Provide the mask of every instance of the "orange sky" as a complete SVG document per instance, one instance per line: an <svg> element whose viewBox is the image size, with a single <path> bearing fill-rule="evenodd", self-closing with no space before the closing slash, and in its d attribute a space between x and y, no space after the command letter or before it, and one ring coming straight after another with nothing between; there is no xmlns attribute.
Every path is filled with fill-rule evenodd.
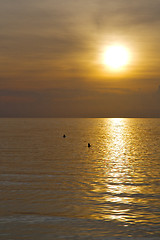
<svg viewBox="0 0 160 240"><path fill-rule="evenodd" d="M83 0L79 1L69 0L31 0L26 1L22 0L9 0L0 2L0 25L1 27L0 36L0 117L160 117L160 43L160 17L159 13L160 5L160 0L137 0L129 2L126 0ZM116 73L111 71L102 63L101 58L103 52L106 47L116 43L121 44L127 47L131 54L131 61L124 71Z"/></svg>

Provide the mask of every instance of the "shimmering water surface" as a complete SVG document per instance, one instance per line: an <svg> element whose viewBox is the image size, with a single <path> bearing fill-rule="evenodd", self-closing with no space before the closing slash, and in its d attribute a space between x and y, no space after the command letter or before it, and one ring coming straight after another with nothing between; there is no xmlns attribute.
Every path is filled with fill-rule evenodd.
<svg viewBox="0 0 160 240"><path fill-rule="evenodd" d="M93 239L97 240L112 239L160 239L160 152L160 119L0 119L0 240L21 240L26 239L31 240L78 239ZM88 149L88 142L92 145ZM64 133L67 138L62 138Z"/></svg>

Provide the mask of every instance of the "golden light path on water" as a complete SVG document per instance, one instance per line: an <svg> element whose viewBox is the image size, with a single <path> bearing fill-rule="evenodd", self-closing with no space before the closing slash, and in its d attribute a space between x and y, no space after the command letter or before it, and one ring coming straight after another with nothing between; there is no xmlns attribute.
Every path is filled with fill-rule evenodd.
<svg viewBox="0 0 160 240"><path fill-rule="evenodd" d="M109 184L110 182L109 186L107 183L108 190L114 195L118 195L123 194L126 190L126 186L122 183L126 181L126 177L128 178L129 171L128 160L124 159L126 147L127 141L126 143L125 134L125 119L119 118L113 118L115 119L111 119L110 132L109 130L111 137L112 141L110 141L109 150L111 162L110 171L108 172ZM112 214L108 216L110 217L108 218L115 219L121 221L126 221L126 217L125 216L128 211L128 209L114 209L116 210L112 210ZM123 203L127 204L130 200L126 197L116 196L112 197L111 196L108 200L111 202L118 203ZM123 171L124 169L125 167L125 172Z"/></svg>
<svg viewBox="0 0 160 240"><path fill-rule="evenodd" d="M98 178L95 182L93 192L96 194L94 200L99 203L96 212L92 217L98 219L115 220L123 222L128 222L132 223L137 222L142 222L141 217L145 214L140 211L135 210L135 206L139 207L145 203L145 199L138 197L145 192L146 185L143 182L143 175L142 173L143 169L140 169L142 176L137 172L138 175L135 174L135 167L138 169L142 166L135 166L137 164L133 161L133 157L136 156L136 147L133 145L138 143L135 138L134 144L133 141L133 132L130 132L129 123L128 124L129 119L115 118L110 120L109 126L107 122L107 131L109 136L106 138L104 154L102 160L97 163L101 165L99 168L99 174Z"/></svg>

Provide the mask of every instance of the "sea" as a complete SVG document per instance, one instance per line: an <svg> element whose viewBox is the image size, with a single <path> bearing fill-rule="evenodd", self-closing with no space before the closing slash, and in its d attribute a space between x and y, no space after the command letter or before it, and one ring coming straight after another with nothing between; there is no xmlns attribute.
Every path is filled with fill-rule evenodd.
<svg viewBox="0 0 160 240"><path fill-rule="evenodd" d="M141 118L38 118L0 118L0 239L5 240L126 240L160 240L160 118Z"/></svg>

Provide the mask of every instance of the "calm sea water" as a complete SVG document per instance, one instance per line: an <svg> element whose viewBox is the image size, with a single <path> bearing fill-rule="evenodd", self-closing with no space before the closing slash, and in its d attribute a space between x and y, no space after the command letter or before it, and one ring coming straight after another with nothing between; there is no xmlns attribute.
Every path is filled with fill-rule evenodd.
<svg viewBox="0 0 160 240"><path fill-rule="evenodd" d="M127 239L160 239L160 140L160 119L0 119L0 240L37 240L72 239L76 240L87 239L104 240ZM88 142L92 145L88 149ZM62 138L64 133L67 138Z"/></svg>

